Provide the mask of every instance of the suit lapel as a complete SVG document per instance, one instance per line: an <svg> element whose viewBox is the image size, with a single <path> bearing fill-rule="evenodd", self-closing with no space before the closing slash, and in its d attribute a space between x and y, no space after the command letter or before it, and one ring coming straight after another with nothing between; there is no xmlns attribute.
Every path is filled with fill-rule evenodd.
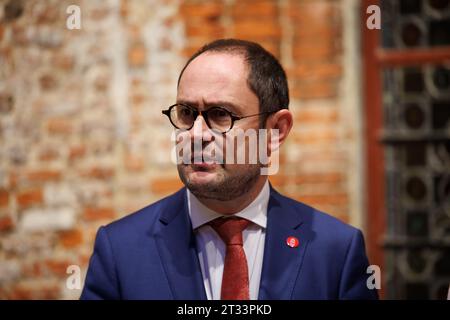
<svg viewBox="0 0 450 320"><path fill-rule="evenodd" d="M202 299L206 300L206 295L202 278L201 270L197 255L195 237L191 225L186 202L186 191L184 187L172 197L174 197L172 201L166 201L171 204L161 209L160 219L157 222L155 238L163 266L165 270L174 299L197 300Z"/></svg>
<svg viewBox="0 0 450 320"><path fill-rule="evenodd" d="M268 211L263 263L259 293L258 298L262 300L279 299L291 299L296 281L302 265L303 259L311 233L307 221L300 210L294 210L284 197L279 194L271 187ZM201 299L207 300L196 249L195 236L192 229L186 202L186 191L184 187L173 196L170 206L161 207L160 218L156 225L155 237L158 250L174 299L197 300ZM285 243L288 237L296 237L299 241L299 246L293 249Z"/></svg>
<svg viewBox="0 0 450 320"><path fill-rule="evenodd" d="M301 268L303 259L309 239L309 228L305 225L305 219L299 210L295 210L287 201L291 201L278 194L271 186L271 193L268 206L268 215L262 272L259 293L259 300L272 300L280 299L284 300L291 299L296 281ZM299 241L299 245L295 248L287 245L286 241L288 237L296 237Z"/></svg>

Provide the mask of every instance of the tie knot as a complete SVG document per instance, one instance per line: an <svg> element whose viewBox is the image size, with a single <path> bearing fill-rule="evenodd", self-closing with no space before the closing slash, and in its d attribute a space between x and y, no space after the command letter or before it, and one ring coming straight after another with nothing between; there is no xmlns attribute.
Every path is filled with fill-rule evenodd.
<svg viewBox="0 0 450 320"><path fill-rule="evenodd" d="M242 218L236 217L231 218L219 218L214 220L209 223L213 229L217 232L226 245L243 245L243 241L242 232L251 222L247 220Z"/></svg>

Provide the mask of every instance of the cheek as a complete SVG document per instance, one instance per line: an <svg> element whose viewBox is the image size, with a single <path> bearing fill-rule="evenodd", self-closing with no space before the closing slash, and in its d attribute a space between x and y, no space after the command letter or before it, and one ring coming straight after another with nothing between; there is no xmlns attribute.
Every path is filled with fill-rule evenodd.
<svg viewBox="0 0 450 320"><path fill-rule="evenodd" d="M226 137L224 150L225 150L226 159L229 159L228 163L241 164L255 164L258 154L259 136L256 129L249 129L246 131L240 129L235 131L231 134Z"/></svg>
<svg viewBox="0 0 450 320"><path fill-rule="evenodd" d="M191 157L191 142L190 133L187 131L177 131L176 130L174 140L173 138L174 144L173 148L174 147L176 155L178 161L181 161L180 160L184 162L188 161Z"/></svg>
<svg viewBox="0 0 450 320"><path fill-rule="evenodd" d="M187 142L191 140L191 136L190 131L186 131L176 130L175 133L175 142L178 143Z"/></svg>

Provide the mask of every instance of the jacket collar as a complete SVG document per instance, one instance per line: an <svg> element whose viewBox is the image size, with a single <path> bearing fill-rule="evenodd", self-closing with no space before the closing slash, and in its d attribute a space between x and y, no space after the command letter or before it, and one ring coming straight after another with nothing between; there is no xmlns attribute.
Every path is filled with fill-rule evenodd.
<svg viewBox="0 0 450 320"><path fill-rule="evenodd" d="M308 221L309 217L305 211L307 207L294 207L296 202L281 195L270 185L270 195L267 216L267 224L261 280L259 294L259 299L291 299L296 281L301 268L307 245L312 235L310 229ZM195 237L189 216L187 204L186 189L183 188L167 199L160 212L159 223L156 227L155 237L158 249L174 298L191 300L206 299L201 270L197 254ZM296 238L299 242L298 247L291 247L286 243L289 237Z"/></svg>

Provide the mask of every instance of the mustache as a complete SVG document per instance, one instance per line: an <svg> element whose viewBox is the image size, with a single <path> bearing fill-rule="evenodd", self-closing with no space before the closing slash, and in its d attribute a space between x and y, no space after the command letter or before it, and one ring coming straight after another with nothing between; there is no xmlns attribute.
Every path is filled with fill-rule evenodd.
<svg viewBox="0 0 450 320"><path fill-rule="evenodd" d="M199 154L192 154L190 158L192 164L193 163L224 163L221 160L220 156L208 153L203 153L203 152Z"/></svg>
<svg viewBox="0 0 450 320"><path fill-rule="evenodd" d="M201 146L197 146L193 143L190 144L190 149L187 150L187 158L190 158L191 163L199 163L203 162L208 163L208 162L212 163L214 162L223 163L224 154L224 150L222 149L222 145L213 141L211 142L203 142ZM184 154L183 157L184 159Z"/></svg>

